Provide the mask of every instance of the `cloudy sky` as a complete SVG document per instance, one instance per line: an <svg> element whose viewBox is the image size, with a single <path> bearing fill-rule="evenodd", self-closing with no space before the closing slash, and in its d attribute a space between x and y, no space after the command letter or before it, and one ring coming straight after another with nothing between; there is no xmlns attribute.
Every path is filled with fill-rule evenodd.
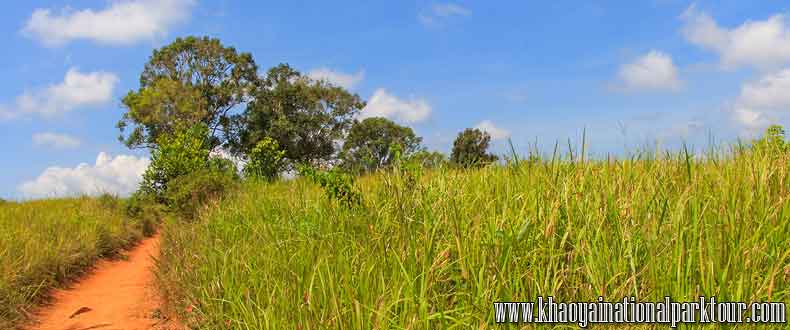
<svg viewBox="0 0 790 330"><path fill-rule="evenodd" d="M314 77L328 79L357 93L369 102L362 116L384 116L415 128L430 148L447 152L456 133L466 127L478 127L492 134L495 150L504 151L508 137L522 153L533 143L548 149L556 140L577 142L585 129L592 154L622 153L656 142L671 149L684 141L702 148L712 137L721 142L750 137L771 123L790 125L790 5L781 2L652 0L611 2L601 6L585 1L439 2L427 1L317 2L189 0L88 0L82 1L22 1L4 4L0 17L0 34L6 45L0 56L0 133L7 152L0 159L0 198L28 198L100 192L125 193L134 190L147 161L147 152L127 149L118 142L115 124L123 112L119 98L137 85L140 72L151 51L183 35L209 35L243 51L251 52L262 70L284 61Z"/></svg>

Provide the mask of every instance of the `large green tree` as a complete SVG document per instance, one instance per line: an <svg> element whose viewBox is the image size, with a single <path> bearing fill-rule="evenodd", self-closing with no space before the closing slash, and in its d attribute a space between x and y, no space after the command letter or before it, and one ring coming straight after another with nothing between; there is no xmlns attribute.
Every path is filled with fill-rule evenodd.
<svg viewBox="0 0 790 330"><path fill-rule="evenodd" d="M388 119L375 117L356 122L351 128L345 140L341 154L343 166L349 169L364 171L370 171L389 166L394 159L395 144L405 158L419 150L422 139L416 135L410 127L402 126L395 123Z"/></svg>
<svg viewBox="0 0 790 330"><path fill-rule="evenodd" d="M487 164L496 160L496 156L487 152L489 147L491 138L488 133L475 128L468 128L458 134L453 144L451 159L452 162L463 167L480 166Z"/></svg>
<svg viewBox="0 0 790 330"><path fill-rule="evenodd" d="M336 154L338 143L352 125L354 116L366 105L359 96L325 81L312 80L286 64L281 64L269 70L256 90L253 99L236 125L241 132L239 139L235 141L233 151L247 154L264 138L269 137L275 140L281 149L285 151L285 159L292 165L298 163L319 163L331 160Z"/></svg>
<svg viewBox="0 0 790 330"><path fill-rule="evenodd" d="M178 128L201 124L208 128L211 148L224 144L238 133L232 122L233 113L237 106L249 101L251 93L258 84L257 67L250 53L239 53L232 47L223 46L218 39L204 37L177 38L173 43L154 51L140 76L140 86L138 90L129 92L122 101L127 110L117 125L121 132L120 140L130 148L145 147L156 148L159 136L165 134L175 134Z"/></svg>

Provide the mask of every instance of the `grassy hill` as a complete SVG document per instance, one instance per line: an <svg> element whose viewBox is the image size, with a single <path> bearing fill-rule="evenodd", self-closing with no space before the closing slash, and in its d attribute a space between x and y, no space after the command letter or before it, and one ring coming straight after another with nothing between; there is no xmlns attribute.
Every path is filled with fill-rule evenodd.
<svg viewBox="0 0 790 330"><path fill-rule="evenodd" d="M599 295L611 301L634 295L641 301L660 301L667 295L678 301L695 300L699 295L715 296L722 301L790 301L790 198L790 158L743 152L729 157L692 157L683 153L656 158L642 157L616 161L535 160L474 170L437 169L433 170L398 169L361 178L355 185L363 197L361 205L349 207L326 196L319 186L303 179L272 184L248 183L238 192L208 206L194 223L169 222L165 231L159 278L173 308L189 323L203 329L239 328L244 329L438 329L442 328L477 329L494 328L492 303L496 301L522 301L550 295L561 301L595 301Z"/></svg>

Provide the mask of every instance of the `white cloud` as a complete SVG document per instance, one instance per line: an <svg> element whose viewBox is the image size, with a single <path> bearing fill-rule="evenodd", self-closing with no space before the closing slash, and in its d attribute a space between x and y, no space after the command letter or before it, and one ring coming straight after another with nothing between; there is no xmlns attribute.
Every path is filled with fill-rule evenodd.
<svg viewBox="0 0 790 330"><path fill-rule="evenodd" d="M141 180L142 175L149 163L149 159L126 155L113 157L101 151L98 155L94 165L83 163L73 168L49 167L35 179L25 182L18 186L18 190L27 198L41 198L63 196L86 195L97 195L103 193L117 194L123 196L129 195L136 190Z"/></svg>
<svg viewBox="0 0 790 330"><path fill-rule="evenodd" d="M46 45L53 46L59 46L74 40L85 39L101 43L118 45L129 44L143 40L150 40L164 36L172 26L188 19L194 0L128 0L110 2L109 6L100 10L86 9L76 11L67 7L54 14L52 9L35 9L22 31L26 35L37 39Z"/></svg>
<svg viewBox="0 0 790 330"><path fill-rule="evenodd" d="M51 132L45 132L43 133L37 133L32 136L32 140L34 145L38 146L42 146L51 147L57 149L70 149L77 148L81 144L80 140L74 137L64 134L55 133Z"/></svg>
<svg viewBox="0 0 790 330"><path fill-rule="evenodd" d="M790 26L786 20L785 15L780 14L774 15L764 20L752 21L746 21L737 27L729 29L719 26L715 20L706 13L698 11L693 4L680 17L686 22L682 31L686 39L693 44L717 53L720 57L721 65L726 68L731 68L743 66L753 66L761 68L769 68L790 62Z"/></svg>
<svg viewBox="0 0 790 330"><path fill-rule="evenodd" d="M737 122L750 129L754 130L763 128L772 122L772 117L783 112L789 112L790 106L790 68L773 73L764 75L755 81L746 83L742 86L741 91L735 103L733 113L733 117Z"/></svg>
<svg viewBox="0 0 790 330"><path fill-rule="evenodd" d="M511 132L505 129L497 127L494 123L489 120L484 120L476 125L475 128L488 133L491 136L492 140L500 140L509 138L511 136Z"/></svg>
<svg viewBox="0 0 790 330"><path fill-rule="evenodd" d="M351 74L336 71L325 67L312 70L307 74L311 79L318 80L324 80L341 87L348 89L352 88L364 79L364 71L360 71L356 73Z"/></svg>
<svg viewBox="0 0 790 330"><path fill-rule="evenodd" d="M46 116L50 116L70 111L81 106L92 106L104 104L111 101L113 89L119 80L115 74L103 72L82 73L72 67L66 74L62 82L37 91L24 93L17 98L17 107L19 111L26 113L36 113Z"/></svg>
<svg viewBox="0 0 790 330"><path fill-rule="evenodd" d="M471 15L471 11L468 9L459 5L451 3L445 3L443 4L435 4L418 15L418 19L422 24L427 26L439 24L444 21L452 17L465 16Z"/></svg>
<svg viewBox="0 0 790 330"><path fill-rule="evenodd" d="M379 117L383 117L395 120L398 120L409 123L420 122L426 120L430 115L432 110L430 105L423 99L417 99L413 98L409 100L402 100L390 94L384 88L378 88L368 102L366 107L360 112L360 118Z"/></svg>
<svg viewBox="0 0 790 330"><path fill-rule="evenodd" d="M634 62L624 64L619 68L618 76L623 88L627 90L677 90L683 85L679 79L677 69L669 55L659 51L651 50L651 51L635 60Z"/></svg>

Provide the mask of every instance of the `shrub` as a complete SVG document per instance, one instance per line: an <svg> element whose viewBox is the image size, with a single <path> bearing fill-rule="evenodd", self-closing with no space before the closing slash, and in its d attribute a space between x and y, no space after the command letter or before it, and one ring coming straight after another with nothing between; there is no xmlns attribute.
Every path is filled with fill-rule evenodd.
<svg viewBox="0 0 790 330"><path fill-rule="evenodd" d="M336 168L328 171L322 171L306 165L299 166L299 173L313 182L320 185L323 189L327 197L332 200L336 200L345 206L350 208L361 205L362 199L362 195L354 186L354 177Z"/></svg>
<svg viewBox="0 0 790 330"><path fill-rule="evenodd" d="M166 203L171 210L176 212L187 220L195 219L200 209L210 202L219 198L225 193L234 188L238 182L236 177L226 172L207 169L203 169L191 174L178 177L173 180L166 193L165 197Z"/></svg>
<svg viewBox="0 0 790 330"><path fill-rule="evenodd" d="M190 174L206 168L209 158L209 140L208 128L201 124L184 130L180 130L173 134L163 135L158 139L158 147L152 150L151 157L151 163L143 175L143 181L140 187L144 194L152 194L161 200L165 193L171 181L183 175Z"/></svg>
<svg viewBox="0 0 790 330"><path fill-rule="evenodd" d="M235 163L231 160L226 158L216 157L211 157L208 162L208 169L215 172L222 173L230 177L235 179L239 179L239 172L237 167Z"/></svg>
<svg viewBox="0 0 790 330"><path fill-rule="evenodd" d="M272 181L277 178L279 174L284 168L285 164L284 159L285 155L285 151L280 149L279 144L270 137L266 137L257 143L248 156L250 161L244 168L245 175L249 178L266 179L264 180Z"/></svg>

